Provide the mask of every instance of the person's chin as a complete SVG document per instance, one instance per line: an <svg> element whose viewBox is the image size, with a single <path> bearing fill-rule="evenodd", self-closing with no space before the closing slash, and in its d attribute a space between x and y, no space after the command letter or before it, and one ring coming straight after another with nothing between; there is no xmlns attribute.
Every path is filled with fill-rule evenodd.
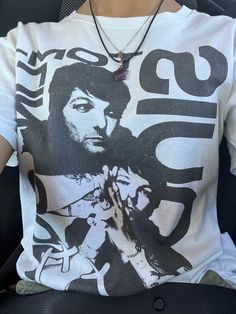
<svg viewBox="0 0 236 314"><path fill-rule="evenodd" d="M88 139L84 141L84 147L87 152L91 154L100 154L105 152L106 150L104 144L101 140L93 139Z"/></svg>

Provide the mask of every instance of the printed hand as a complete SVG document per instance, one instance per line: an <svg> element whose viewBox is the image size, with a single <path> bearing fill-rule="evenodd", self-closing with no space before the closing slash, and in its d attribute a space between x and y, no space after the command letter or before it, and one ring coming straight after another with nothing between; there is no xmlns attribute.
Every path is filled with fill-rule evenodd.
<svg viewBox="0 0 236 314"><path fill-rule="evenodd" d="M115 229L120 229L122 228L124 223L123 219L122 206L123 208L122 203L119 191L119 189L115 181L117 175L118 169L118 167L114 167L111 171L107 166L104 166L103 169L104 183L98 191L100 190L100 196L96 198L99 200L99 205L105 210L109 209L110 212L112 212L112 220L110 219L108 223L110 227L114 225L114 221L115 223ZM109 208L108 206L109 203Z"/></svg>

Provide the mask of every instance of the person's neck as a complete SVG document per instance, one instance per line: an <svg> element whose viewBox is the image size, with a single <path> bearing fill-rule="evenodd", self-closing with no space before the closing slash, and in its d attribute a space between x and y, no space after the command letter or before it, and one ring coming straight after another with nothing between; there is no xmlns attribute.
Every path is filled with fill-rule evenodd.
<svg viewBox="0 0 236 314"><path fill-rule="evenodd" d="M97 16L120 17L127 17L144 16L153 14L155 10L160 6L161 0L138 0L140 1L134 0L90 0L94 6L95 12ZM173 0L164 0L160 8L159 12L176 12L182 7L178 3ZM87 0L81 7L77 12L81 14L91 15L90 7L89 4L89 0Z"/></svg>

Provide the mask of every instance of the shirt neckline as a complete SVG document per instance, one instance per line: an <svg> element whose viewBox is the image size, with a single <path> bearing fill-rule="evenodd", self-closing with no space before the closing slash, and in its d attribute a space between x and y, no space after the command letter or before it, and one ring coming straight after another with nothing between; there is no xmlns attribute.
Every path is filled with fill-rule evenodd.
<svg viewBox="0 0 236 314"><path fill-rule="evenodd" d="M137 24L140 23L147 18L147 16L129 17L114 17L98 16L97 18L104 28L120 28L118 29L127 28L137 28ZM182 19L187 17L196 10L191 9L184 5L177 11L175 12L164 12L158 13L154 21L153 20L153 25L158 24L168 23ZM71 20L78 21L88 24L94 25L94 23L93 19L91 15L86 15L78 13L75 9L67 18Z"/></svg>

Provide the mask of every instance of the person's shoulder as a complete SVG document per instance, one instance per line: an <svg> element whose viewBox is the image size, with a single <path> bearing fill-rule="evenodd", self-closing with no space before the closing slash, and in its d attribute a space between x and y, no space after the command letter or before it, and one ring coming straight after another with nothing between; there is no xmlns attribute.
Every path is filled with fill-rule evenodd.
<svg viewBox="0 0 236 314"><path fill-rule="evenodd" d="M194 20L198 21L200 23L206 23L217 24L221 24L222 26L226 25L230 26L234 26L236 21L236 19L233 18L225 15L211 15L207 13L195 10L192 10L190 17Z"/></svg>
<svg viewBox="0 0 236 314"><path fill-rule="evenodd" d="M62 21L43 22L39 23L35 22L22 23L24 22L19 21L16 27L13 29L9 31L8 36L13 36L17 39L21 38L23 36L30 36L39 35L50 36L50 34L55 34L61 31L66 30L66 24L70 23L70 19L69 16L61 20Z"/></svg>
<svg viewBox="0 0 236 314"><path fill-rule="evenodd" d="M200 39L213 43L213 42L219 46L224 45L228 46L234 41L236 30L236 19L225 15L219 15L215 16L202 12L195 10L191 10L183 26L185 29L185 33L191 34L191 39L194 40L200 40Z"/></svg>
<svg viewBox="0 0 236 314"><path fill-rule="evenodd" d="M25 33L44 33L45 35L51 33L51 32L55 32L59 29L61 28L62 21L58 22L40 22L42 23L30 22L25 24L21 22L18 22L16 29L18 33L18 34Z"/></svg>

